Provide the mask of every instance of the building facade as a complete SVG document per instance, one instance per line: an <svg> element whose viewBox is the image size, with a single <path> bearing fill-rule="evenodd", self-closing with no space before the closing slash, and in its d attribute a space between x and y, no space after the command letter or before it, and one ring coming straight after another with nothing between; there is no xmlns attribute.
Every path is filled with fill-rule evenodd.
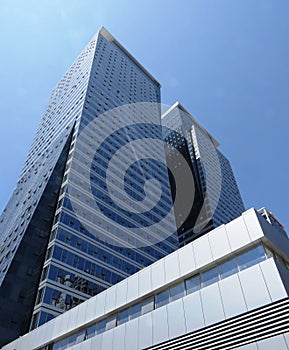
<svg viewBox="0 0 289 350"><path fill-rule="evenodd" d="M0 265L0 345L4 344L31 329L35 328L172 252L178 248L178 242L174 217L167 169L152 162L151 158L165 162L164 148L151 147L148 151L141 146L141 139L161 139L160 111L157 105L160 101L160 84L102 27L66 73L54 90L14 192L0 219L0 246L1 250ZM155 177L160 185L162 192L157 206L153 206L153 195L145 201L145 182ZM130 111L109 112L115 108L127 104L133 106ZM118 149L127 145L131 146L119 157L114 157ZM99 147L95 149L96 134L99 139ZM139 160L145 153L146 163ZM148 126L146 115L150 117Z"/></svg>
<svg viewBox="0 0 289 350"><path fill-rule="evenodd" d="M191 169L191 174L187 175L189 179L193 179L194 183L191 187L191 189L183 192L184 202L189 202L189 197L195 197L189 213L184 214L186 207L175 207L175 213L178 230L180 245L184 245L203 234L218 226L229 222L239 216L245 209L230 163L226 157L218 150L219 143L187 112L181 104L177 102L162 115L163 135L165 141L171 145L166 152L168 164L179 169L180 174L183 171L184 163L189 164ZM184 161L180 160L178 152L183 155ZM183 181L186 182L186 177L183 173ZM172 185L172 191L174 194L174 185Z"/></svg>
<svg viewBox="0 0 289 350"><path fill-rule="evenodd" d="M62 350L67 349L80 350L93 349L110 350L149 349L153 350L178 349L220 350L231 349L246 350L289 349L289 321L288 317L289 295L289 239L254 209L250 209L234 220L213 230L160 260L106 290L82 304L4 347L3 350Z"/></svg>

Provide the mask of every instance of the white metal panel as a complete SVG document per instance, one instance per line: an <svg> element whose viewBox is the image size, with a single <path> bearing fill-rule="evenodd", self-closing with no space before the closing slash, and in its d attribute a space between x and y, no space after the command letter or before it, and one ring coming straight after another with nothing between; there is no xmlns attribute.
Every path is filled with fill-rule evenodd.
<svg viewBox="0 0 289 350"><path fill-rule="evenodd" d="M125 280L124 280L120 282L116 285L116 301L115 308L118 308L126 303L127 297L127 287L128 283L126 278Z"/></svg>
<svg viewBox="0 0 289 350"><path fill-rule="evenodd" d="M215 260L220 258L230 253L231 251L227 234L225 227L225 225L223 225L215 229L208 234L210 245L213 257Z"/></svg>
<svg viewBox="0 0 289 350"><path fill-rule="evenodd" d="M112 286L106 290L105 310L105 313L107 313L115 309L116 297L116 285L114 285Z"/></svg>
<svg viewBox="0 0 289 350"><path fill-rule="evenodd" d="M258 220L254 209L252 208L242 214L245 224L247 228L252 241L253 241L264 236L262 229Z"/></svg>
<svg viewBox="0 0 289 350"><path fill-rule="evenodd" d="M156 344L168 340L168 319L167 310L166 306L164 306L157 309L152 312L153 332L153 343Z"/></svg>
<svg viewBox="0 0 289 350"><path fill-rule="evenodd" d="M249 310L259 307L266 304L270 303L270 296L266 285L259 265L255 265L240 272L239 275L242 288L247 306Z"/></svg>
<svg viewBox="0 0 289 350"><path fill-rule="evenodd" d="M139 318L139 336L138 349L142 349L150 346L153 344L152 323L152 313L149 313L144 315Z"/></svg>
<svg viewBox="0 0 289 350"><path fill-rule="evenodd" d="M179 259L180 269L180 274L183 276L189 273L195 269L195 260L193 248L193 246L190 242L190 244L188 244L184 247L178 250Z"/></svg>
<svg viewBox="0 0 289 350"><path fill-rule="evenodd" d="M202 289L201 292L201 296L204 315L205 323L207 325L213 324L217 322L221 321L225 319L225 316L224 311L222 306L221 297L218 285L218 283L216 283Z"/></svg>
<svg viewBox="0 0 289 350"><path fill-rule="evenodd" d="M148 267L142 270L138 273L139 275L139 294L140 296L148 293L152 291L151 274L151 266Z"/></svg>
<svg viewBox="0 0 289 350"><path fill-rule="evenodd" d="M260 265L267 287L268 287L270 296L272 301L274 301L287 297L287 294L276 266L273 258L267 260L262 262Z"/></svg>
<svg viewBox="0 0 289 350"><path fill-rule="evenodd" d="M202 328L205 324L204 322L204 318L201 301L200 297L200 293L201 292L197 291L183 298L186 324L186 328L188 333L195 330Z"/></svg>
<svg viewBox="0 0 289 350"><path fill-rule="evenodd" d="M92 339L89 339L85 341L82 343L82 347L81 350L90 350L95 348L92 346L92 340L94 339L90 338Z"/></svg>
<svg viewBox="0 0 289 350"><path fill-rule="evenodd" d="M96 318L103 315L104 313L106 297L106 291L103 292L97 295L97 300L95 306L94 315L95 313L95 318Z"/></svg>
<svg viewBox="0 0 289 350"><path fill-rule="evenodd" d="M53 320L51 321L54 321L53 336L52 334L53 339L67 332L68 326L68 322L70 315L70 311L67 311L67 312L59 316ZM49 322L51 322L50 320Z"/></svg>
<svg viewBox="0 0 289 350"><path fill-rule="evenodd" d="M138 298L139 292L138 293L139 286L138 279L139 273L136 273L128 278L127 281L128 285L127 290L127 302L129 302L133 300Z"/></svg>
<svg viewBox="0 0 289 350"><path fill-rule="evenodd" d="M198 239L193 242L195 257L196 264L196 268L202 267L203 266L213 261L213 257L211 251L211 249L209 243L208 235L205 235Z"/></svg>
<svg viewBox="0 0 289 350"><path fill-rule="evenodd" d="M97 335L92 338L91 339L91 348L89 350L95 349L96 350L100 349L101 350L102 348L102 340L103 334L99 334L101 335Z"/></svg>
<svg viewBox="0 0 289 350"><path fill-rule="evenodd" d="M164 264L164 260L162 259L156 263L155 262L152 266L151 274L152 272L152 288L155 289L156 289L164 285L165 281L165 275Z"/></svg>
<svg viewBox="0 0 289 350"><path fill-rule="evenodd" d="M167 305L168 318L169 338L171 339L184 334L186 333L185 315L184 310L183 300L182 298L180 299L175 301Z"/></svg>
<svg viewBox="0 0 289 350"><path fill-rule="evenodd" d="M125 345L125 326L124 324L114 328L113 337L113 345L112 350L126 350Z"/></svg>
<svg viewBox="0 0 289 350"><path fill-rule="evenodd" d="M134 319L134 320L128 322L124 324L125 328L125 350L130 349L137 349L138 347L138 319Z"/></svg>
<svg viewBox="0 0 289 350"><path fill-rule="evenodd" d="M225 278L219 282L220 291L226 318L229 318L237 315L247 311L246 305L240 282L237 274L235 274L226 278Z"/></svg>
<svg viewBox="0 0 289 350"><path fill-rule="evenodd" d="M101 349L104 350L112 350L113 346L113 341L114 329L111 329L103 333L102 341L102 345Z"/></svg>
<svg viewBox="0 0 289 350"><path fill-rule="evenodd" d="M176 280L180 275L179 263L178 258L178 254L179 253L175 252L171 254L170 254L164 258L165 268L165 277L166 283Z"/></svg>
<svg viewBox="0 0 289 350"><path fill-rule="evenodd" d="M285 332L287 333L283 333L283 338L284 336L285 341L287 344L288 350L289 348L289 332Z"/></svg>
<svg viewBox="0 0 289 350"><path fill-rule="evenodd" d="M281 350L288 350L288 348L282 335L280 335L259 341L258 342L258 350Z"/></svg>
<svg viewBox="0 0 289 350"><path fill-rule="evenodd" d="M95 296L86 301L87 305L86 312L86 322L89 322L95 319L95 312L97 300L98 296Z"/></svg>
<svg viewBox="0 0 289 350"><path fill-rule="evenodd" d="M229 241L232 251L234 251L244 246L245 246L251 242L251 238L250 237L244 221L242 217L240 217L225 225Z"/></svg>
<svg viewBox="0 0 289 350"><path fill-rule="evenodd" d="M86 321L86 317L87 303L85 302L83 303L77 307L77 311L76 322L74 324L74 328L76 328L80 327L84 325Z"/></svg>

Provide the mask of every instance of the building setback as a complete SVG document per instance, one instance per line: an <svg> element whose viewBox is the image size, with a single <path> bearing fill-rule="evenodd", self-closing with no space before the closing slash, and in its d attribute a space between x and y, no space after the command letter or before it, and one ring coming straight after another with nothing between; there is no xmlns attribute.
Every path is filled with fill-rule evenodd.
<svg viewBox="0 0 289 350"><path fill-rule="evenodd" d="M18 350L23 349L36 350L86 350L90 349L111 350L143 349L158 350L178 349L219 350L231 349L246 350L289 349L289 320L288 315L289 297L289 246L287 236L252 208L234 220L213 230L110 288L62 315L4 347L3 350Z"/></svg>

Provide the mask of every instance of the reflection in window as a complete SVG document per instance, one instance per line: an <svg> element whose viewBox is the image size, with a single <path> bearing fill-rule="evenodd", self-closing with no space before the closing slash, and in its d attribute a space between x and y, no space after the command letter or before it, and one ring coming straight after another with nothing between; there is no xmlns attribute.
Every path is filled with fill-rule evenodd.
<svg viewBox="0 0 289 350"><path fill-rule="evenodd" d="M221 278L225 278L229 276L238 272L238 266L236 258L234 258L227 261L226 261L219 266L219 267Z"/></svg>
<svg viewBox="0 0 289 350"><path fill-rule="evenodd" d="M219 268L215 267L201 274L202 283L202 287L205 287L218 281L219 280L219 276L218 269Z"/></svg>
<svg viewBox="0 0 289 350"><path fill-rule="evenodd" d="M177 285L170 288L170 300L171 302L180 298L184 296L185 294L185 289L184 282L182 282L178 284Z"/></svg>
<svg viewBox="0 0 289 350"><path fill-rule="evenodd" d="M262 245L258 245L258 246L244 253L239 255L237 259L238 259L239 266L240 270L242 270L254 265L266 259L264 248Z"/></svg>
<svg viewBox="0 0 289 350"><path fill-rule="evenodd" d="M153 310L154 310L154 297L150 297L152 298L149 298L144 301L143 301L141 310L141 314L143 315Z"/></svg>
<svg viewBox="0 0 289 350"><path fill-rule="evenodd" d="M200 276L199 274L190 278L185 281L187 293L188 294L192 293L200 289Z"/></svg>
<svg viewBox="0 0 289 350"><path fill-rule="evenodd" d="M163 306L169 303L169 290L166 290L156 295L156 308Z"/></svg>

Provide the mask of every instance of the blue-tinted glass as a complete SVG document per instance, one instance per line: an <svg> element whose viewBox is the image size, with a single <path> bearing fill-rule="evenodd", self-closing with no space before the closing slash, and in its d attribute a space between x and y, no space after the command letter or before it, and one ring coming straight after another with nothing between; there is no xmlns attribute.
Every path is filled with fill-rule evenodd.
<svg viewBox="0 0 289 350"><path fill-rule="evenodd" d="M124 310L120 312L119 311L118 318L118 325L122 324L128 321L129 313L128 309Z"/></svg>
<svg viewBox="0 0 289 350"><path fill-rule="evenodd" d="M213 268L207 271L202 273L201 275L202 287L205 287L218 281L219 279L219 277L218 268L216 267Z"/></svg>
<svg viewBox="0 0 289 350"><path fill-rule="evenodd" d="M133 319L140 316L141 314L141 306L143 306L139 303L140 304L133 305L129 310L129 317L131 321Z"/></svg>
<svg viewBox="0 0 289 350"><path fill-rule="evenodd" d="M96 324L95 324L91 326L86 330L86 339L93 338L91 337L95 336L96 332Z"/></svg>
<svg viewBox="0 0 289 350"><path fill-rule="evenodd" d="M238 272L238 266L236 258L234 258L232 259L227 261L223 263L219 266L220 276L221 278L225 278L229 276Z"/></svg>
<svg viewBox="0 0 289 350"><path fill-rule="evenodd" d="M153 310L154 310L154 298L152 297L150 298L149 298L143 301L142 305L141 312L142 315L147 313Z"/></svg>
<svg viewBox="0 0 289 350"><path fill-rule="evenodd" d="M184 296L185 292L185 289L184 282L182 282L177 285L170 288L170 300L173 301L178 299Z"/></svg>
<svg viewBox="0 0 289 350"><path fill-rule="evenodd" d="M169 290L165 290L165 291L160 293L156 295L156 308L160 307L169 303Z"/></svg>
<svg viewBox="0 0 289 350"><path fill-rule="evenodd" d="M254 265L266 259L265 253L264 249L262 245L259 245L254 248L244 253L239 255L237 258L240 270L242 270Z"/></svg>
<svg viewBox="0 0 289 350"><path fill-rule="evenodd" d="M96 334L100 334L104 332L106 327L106 320L105 320L98 322L96 325Z"/></svg>
<svg viewBox="0 0 289 350"><path fill-rule="evenodd" d="M186 280L185 282L187 293L188 294L192 293L200 289L200 275L198 274Z"/></svg>
<svg viewBox="0 0 289 350"><path fill-rule="evenodd" d="M106 331L115 327L116 325L116 315L114 315L110 317L106 320L106 327L105 329Z"/></svg>

